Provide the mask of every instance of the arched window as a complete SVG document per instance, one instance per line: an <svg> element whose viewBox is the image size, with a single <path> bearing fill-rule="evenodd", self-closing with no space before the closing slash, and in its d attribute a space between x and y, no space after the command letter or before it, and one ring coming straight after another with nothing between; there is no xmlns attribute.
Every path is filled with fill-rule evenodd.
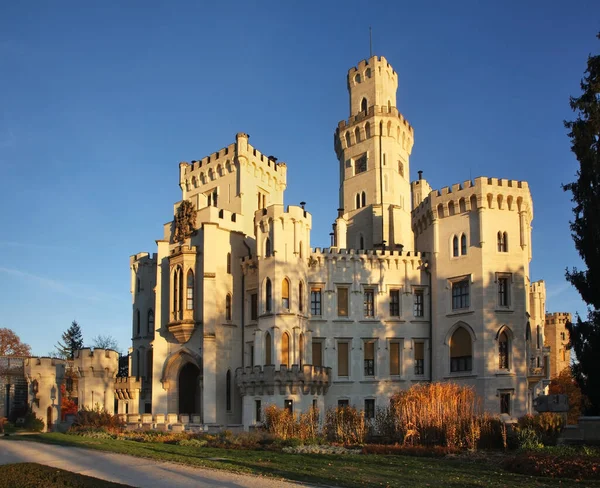
<svg viewBox="0 0 600 488"><path fill-rule="evenodd" d="M460 327L452 334L450 345L450 368L451 372L463 372L472 370L472 348L471 337L468 331L464 327Z"/></svg>
<svg viewBox="0 0 600 488"><path fill-rule="evenodd" d="M266 312L271 312L272 288L271 282L269 278L266 279L265 288L265 308Z"/></svg>
<svg viewBox="0 0 600 488"><path fill-rule="evenodd" d="M180 308L179 299L180 282L181 268L177 267L173 276L173 312L174 318L177 318L177 314Z"/></svg>
<svg viewBox="0 0 600 488"><path fill-rule="evenodd" d="M356 196L356 209L359 209L360 207L360 194L357 193Z"/></svg>
<svg viewBox="0 0 600 488"><path fill-rule="evenodd" d="M272 363L272 340L271 335L268 331L265 335L265 365L271 365Z"/></svg>
<svg viewBox="0 0 600 488"><path fill-rule="evenodd" d="M299 336L299 349L298 353L299 365L302 367L304 360L304 337L302 333Z"/></svg>
<svg viewBox="0 0 600 488"><path fill-rule="evenodd" d="M355 138L357 143L361 142L360 128L359 130L358 126L355 130Z"/></svg>
<svg viewBox="0 0 600 488"><path fill-rule="evenodd" d="M364 207L366 206L366 193L363 191L361 195L361 206Z"/></svg>
<svg viewBox="0 0 600 488"><path fill-rule="evenodd" d="M229 369L226 374L226 409L227 411L231 411L232 407L231 396L231 372Z"/></svg>
<svg viewBox="0 0 600 488"><path fill-rule="evenodd" d="M139 336L141 332L141 323L140 312L138 308L136 311L136 335L138 335Z"/></svg>
<svg viewBox="0 0 600 488"><path fill-rule="evenodd" d="M303 312L303 307L304 297L303 292L304 294L303 287L303 283L301 282L299 283L298 294L298 308L300 312Z"/></svg>
<svg viewBox="0 0 600 488"><path fill-rule="evenodd" d="M467 253L467 239L465 234L462 234L461 237L461 255L466 255Z"/></svg>
<svg viewBox="0 0 600 488"><path fill-rule="evenodd" d="M281 292L282 294L282 305L283 309L289 309L290 307L289 293L290 285L288 279L284 279L282 282Z"/></svg>
<svg viewBox="0 0 600 488"><path fill-rule="evenodd" d="M231 253L228 253L227 256L227 264L226 262L227 269L227 273L230 274L231 274Z"/></svg>
<svg viewBox="0 0 600 488"><path fill-rule="evenodd" d="M151 308L148 312L148 325L147 323L148 329L148 333L151 334L154 332L154 313L152 309Z"/></svg>
<svg viewBox="0 0 600 488"><path fill-rule="evenodd" d="M455 215L455 207L454 202L450 201L448 207L449 212L449 216L451 216Z"/></svg>
<svg viewBox="0 0 600 488"><path fill-rule="evenodd" d="M270 257L272 253L271 247L271 243L270 238L267 238L265 242L265 257Z"/></svg>
<svg viewBox="0 0 600 488"><path fill-rule="evenodd" d="M453 257L458 257L459 255L459 243L458 238L459 237L455 236L453 238Z"/></svg>
<svg viewBox="0 0 600 488"><path fill-rule="evenodd" d="M187 274L187 279L186 302L186 310L194 310L194 272L190 269Z"/></svg>
<svg viewBox="0 0 600 488"><path fill-rule="evenodd" d="M508 233L499 231L497 235L498 252L506 252L508 251L507 234Z"/></svg>
<svg viewBox="0 0 600 488"><path fill-rule="evenodd" d="M507 232L504 232L503 235L504 248L504 252L508 252L508 236Z"/></svg>
<svg viewBox="0 0 600 488"><path fill-rule="evenodd" d="M361 112L367 112L367 99L365 98L363 98L361 102Z"/></svg>
<svg viewBox="0 0 600 488"><path fill-rule="evenodd" d="M368 67L365 73L366 78L371 78L371 69L369 68Z"/></svg>
<svg viewBox="0 0 600 488"><path fill-rule="evenodd" d="M229 293L226 296L226 320L229 321L232 319L232 297Z"/></svg>
<svg viewBox="0 0 600 488"><path fill-rule="evenodd" d="M370 138L371 137L371 133L370 124L368 121L365 126L365 130L366 138Z"/></svg>
<svg viewBox="0 0 600 488"><path fill-rule="evenodd" d="M499 365L499 369L509 369L509 345L508 336L505 331L502 331L498 339L498 351Z"/></svg>
<svg viewBox="0 0 600 488"><path fill-rule="evenodd" d="M290 357L289 353L290 339L288 332L284 332L282 336L281 351L281 364L289 368L290 366L290 360L289 362Z"/></svg>
<svg viewBox="0 0 600 488"><path fill-rule="evenodd" d="M356 74L354 78L355 83L359 83L361 82L361 78L360 74Z"/></svg>
<svg viewBox="0 0 600 488"><path fill-rule="evenodd" d="M460 213L464 213L466 212L466 208L465 199L463 198L462 197L459 201L459 211Z"/></svg>
<svg viewBox="0 0 600 488"><path fill-rule="evenodd" d="M346 146L349 147L351 144L351 138L349 130L345 135L346 142Z"/></svg>

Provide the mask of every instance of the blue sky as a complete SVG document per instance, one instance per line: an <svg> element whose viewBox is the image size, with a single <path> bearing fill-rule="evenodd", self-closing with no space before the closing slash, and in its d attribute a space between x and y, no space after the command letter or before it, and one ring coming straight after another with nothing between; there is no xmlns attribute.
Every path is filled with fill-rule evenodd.
<svg viewBox="0 0 600 488"><path fill-rule="evenodd" d="M374 54L384 55L399 74L398 108L415 128L415 144L410 162L412 179L420 168L435 189L481 175L529 181L534 203L532 280L546 279L549 311L586 311L576 292L563 280L565 267L580 264L570 236L571 202L559 185L573 179L577 168L562 121L572 117L567 97L577 94L588 54L600 52L595 35L600 29L598 2L474 2L309 2L305 1L249 2L79 2L1 2L0 16L0 327L12 328L39 355L48 353L74 318L81 324L86 344L99 334L114 335L125 352L131 338L131 299L129 293L129 255L143 251L153 252L164 223L172 219L172 204L179 199L178 162L199 159L233 142L236 132L249 132L253 146L288 163L287 205L305 201L313 217L312 247L326 247L337 206L337 164L333 148L333 133L338 121L348 117L346 71L369 55L368 26L372 25Z"/></svg>

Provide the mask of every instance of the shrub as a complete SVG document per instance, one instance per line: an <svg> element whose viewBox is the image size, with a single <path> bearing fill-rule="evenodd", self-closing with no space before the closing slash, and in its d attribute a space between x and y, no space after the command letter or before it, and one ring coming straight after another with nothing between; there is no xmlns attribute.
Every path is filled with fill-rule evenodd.
<svg viewBox="0 0 600 488"><path fill-rule="evenodd" d="M196 447L204 447L208 445L208 441L207 441L203 439L197 439L194 438L190 439L183 439L177 442L177 445L183 446Z"/></svg>
<svg viewBox="0 0 600 488"><path fill-rule="evenodd" d="M559 435L564 425L564 420L559 414L546 412L536 415L526 415L518 419L517 430L529 429L533 430L537 434L539 441L545 445L555 445Z"/></svg>
<svg viewBox="0 0 600 488"><path fill-rule="evenodd" d="M532 450L539 449L544 447L536 430L530 427L520 428L517 432L517 442L520 449L528 450Z"/></svg>
<svg viewBox="0 0 600 488"><path fill-rule="evenodd" d="M295 416L287 409L279 408L275 405L270 405L265 408L264 414L265 418L265 427L267 431L278 439L284 440L292 438L296 438L303 442L314 441L319 434L318 410L311 408L308 412Z"/></svg>
<svg viewBox="0 0 600 488"><path fill-rule="evenodd" d="M23 427L28 430L39 432L43 430L45 425L43 421L39 418L30 410L24 415L24 420Z"/></svg>
<svg viewBox="0 0 600 488"><path fill-rule="evenodd" d="M84 407L77 412L74 421L69 430L75 432L79 430L89 431L92 430L98 430L113 433L118 433L124 431L124 422L116 415L111 414L105 410L98 407L91 409Z"/></svg>
<svg viewBox="0 0 600 488"><path fill-rule="evenodd" d="M343 407L331 408L327 410L325 420L324 430L326 438L331 442L335 442L347 445L352 445L363 444L366 438L367 430L363 412L358 410L355 407L345 406Z"/></svg>

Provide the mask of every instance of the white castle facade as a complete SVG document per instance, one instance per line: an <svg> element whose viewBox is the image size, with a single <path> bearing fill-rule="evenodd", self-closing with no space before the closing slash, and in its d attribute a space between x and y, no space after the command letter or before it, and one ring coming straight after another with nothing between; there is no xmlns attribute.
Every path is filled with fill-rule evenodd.
<svg viewBox="0 0 600 488"><path fill-rule="evenodd" d="M532 199L526 182L484 177L433 191L425 179L410 180L410 158L415 132L396 107L397 75L385 58L375 56L348 71L350 114L335 130L335 149L339 162L339 206L329 249L311 249L311 215L303 206L284 206L286 165L252 147L246 134L238 133L235 142L205 158L178 166L181 201L174 204L174 221L166 223L155 254L140 253L130 257L133 304L133 336L129 379L118 379L118 413L164 416L173 413L206 425L244 424L245 429L260 421L263 408L271 403L298 412L313 406L320 409L349 404L365 410L367 418L393 394L418 382L449 381L474 386L488 412L519 416L531 411L532 400L547 384L547 355L543 335L545 300L544 282L530 282Z"/></svg>

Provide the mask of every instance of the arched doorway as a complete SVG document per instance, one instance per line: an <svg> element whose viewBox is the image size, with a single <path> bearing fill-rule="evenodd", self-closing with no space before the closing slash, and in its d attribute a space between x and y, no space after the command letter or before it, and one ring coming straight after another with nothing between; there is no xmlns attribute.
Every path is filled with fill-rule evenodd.
<svg viewBox="0 0 600 488"><path fill-rule="evenodd" d="M200 371L198 367L193 364L188 362L181 369L179 373L178 380L179 406L179 414L196 414L200 412L199 383Z"/></svg>

